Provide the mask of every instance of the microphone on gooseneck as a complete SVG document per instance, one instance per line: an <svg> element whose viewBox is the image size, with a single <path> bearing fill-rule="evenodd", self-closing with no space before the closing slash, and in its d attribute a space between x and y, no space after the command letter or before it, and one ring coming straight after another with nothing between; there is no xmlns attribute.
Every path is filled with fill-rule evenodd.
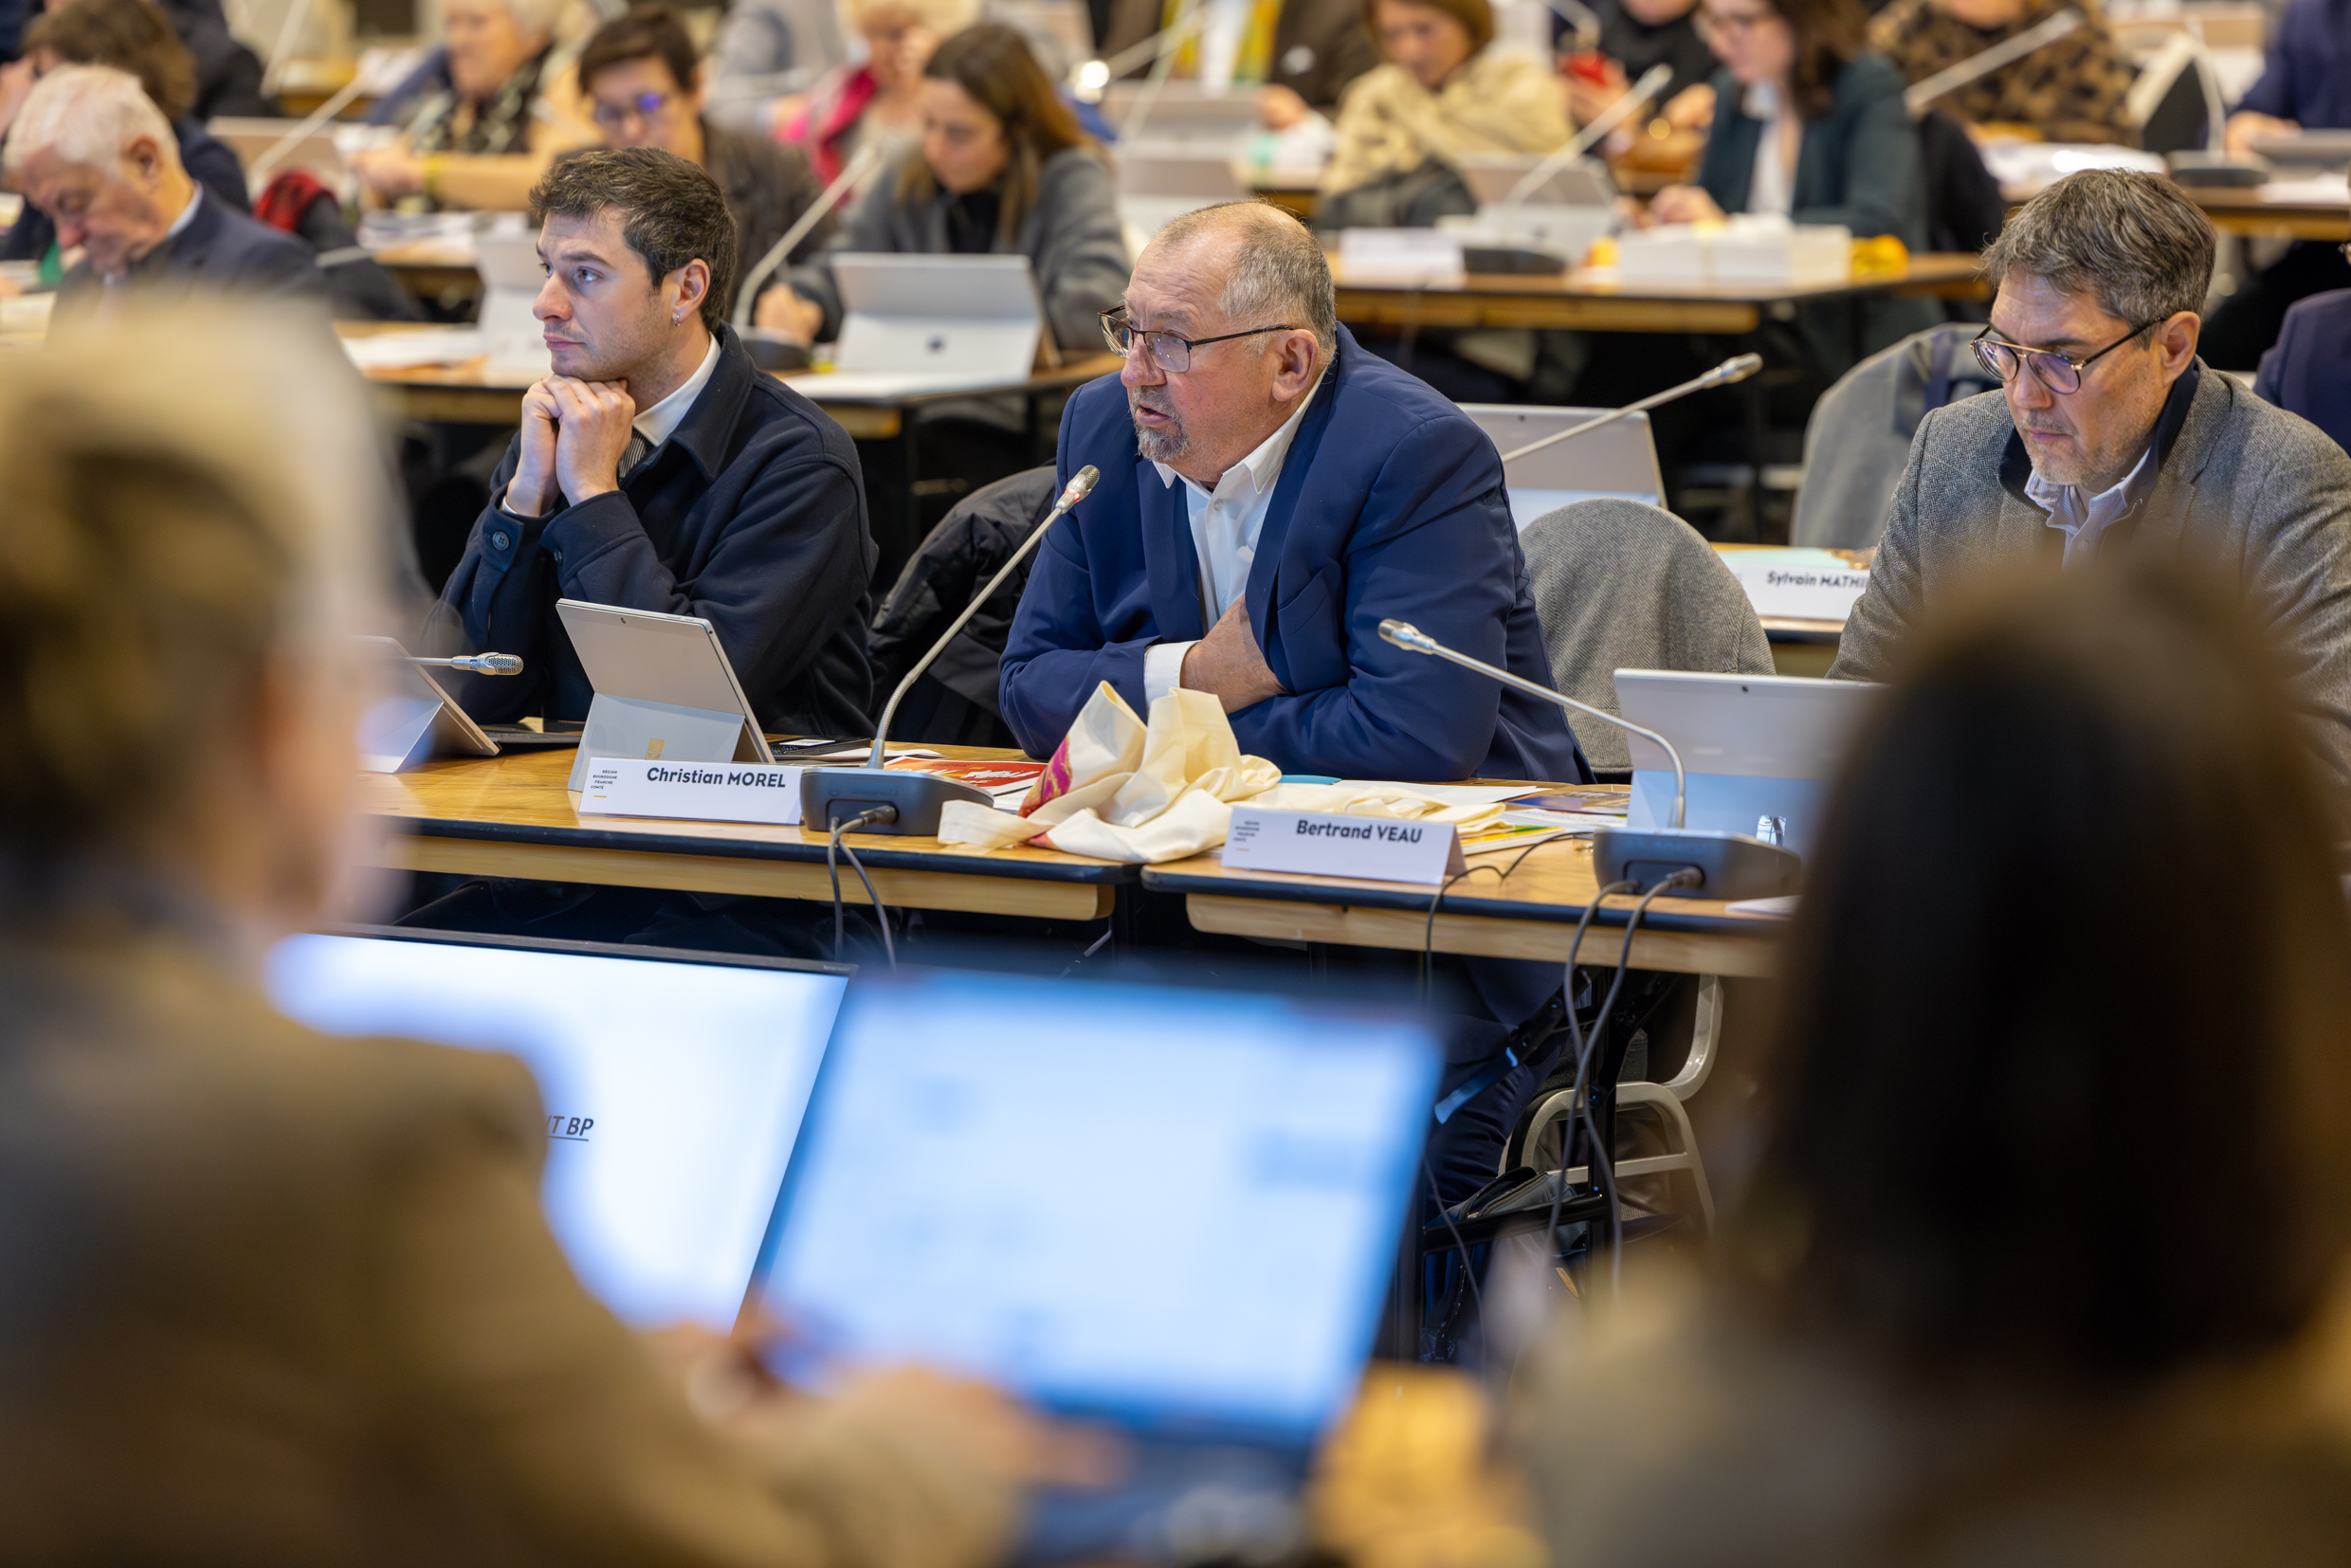
<svg viewBox="0 0 2351 1568"><path fill-rule="evenodd" d="M1801 868L1800 856L1782 847L1745 835L1685 828L1686 776L1680 753L1665 736L1447 647L1405 622L1390 618L1379 623L1379 636L1394 646L1450 662L1541 700L1613 725L1661 748L1672 767L1675 783L1670 827L1660 829L1601 829L1594 834L1595 870L1601 887L1627 880L1643 886L1671 879L1676 871L1697 873L1675 886L1653 889L1665 894L1727 901L1785 895L1795 891Z"/></svg>
<svg viewBox="0 0 2351 1568"><path fill-rule="evenodd" d="M1045 518L900 682L883 711L866 762L861 767L811 767L802 774L802 825L819 828L884 807L894 814L872 823L868 830L903 836L936 836L941 806L951 800L968 800L993 808L994 800L980 790L935 775L898 772L885 769L885 739L901 701L1009 577L1032 553L1055 522L1088 494L1101 478L1098 468L1089 464L1073 476Z"/></svg>
<svg viewBox="0 0 2351 1568"><path fill-rule="evenodd" d="M1699 376L1623 407L1606 412L1501 455L1504 465L1640 411L1644 411L1697 392L1743 380L1761 370L1764 361L1759 354L1748 353L1734 356Z"/></svg>
<svg viewBox="0 0 2351 1568"><path fill-rule="evenodd" d="M418 665L448 668L493 676L510 676L519 674L524 669L524 662L519 656L496 652L486 652L478 654L446 657L430 657L405 655L406 662Z"/></svg>

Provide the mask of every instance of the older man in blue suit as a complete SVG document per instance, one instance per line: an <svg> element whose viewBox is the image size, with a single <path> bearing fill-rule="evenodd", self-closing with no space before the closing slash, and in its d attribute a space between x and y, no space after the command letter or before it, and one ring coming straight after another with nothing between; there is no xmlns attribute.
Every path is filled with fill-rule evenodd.
<svg viewBox="0 0 2351 1568"><path fill-rule="evenodd" d="M1026 750L1048 756L1099 684L1107 681L1138 711L1176 686L1215 694L1242 748L1292 772L1420 781L1485 777L1581 780L1589 775L1561 711L1465 669L1391 647L1376 634L1382 618L1401 617L1452 647L1548 685L1550 673L1494 447L1472 422L1428 386L1361 350L1335 320L1332 278L1319 245L1292 216L1269 206L1240 202L1188 214L1164 229L1138 260L1122 308L1105 318L1112 343L1128 354L1121 377L1083 387L1065 410L1059 451L1062 478L1091 463L1103 476L1090 498L1042 547L1002 660L1001 709Z"/></svg>
<svg viewBox="0 0 2351 1568"><path fill-rule="evenodd" d="M257 222L204 191L185 173L173 130L133 76L105 66L82 65L53 69L29 93L9 131L5 156L6 173L56 226L60 245L84 254L59 284L59 309L66 312L100 301L110 286L132 285L148 292L233 292L246 295L301 297L324 306L325 283L306 243Z"/></svg>

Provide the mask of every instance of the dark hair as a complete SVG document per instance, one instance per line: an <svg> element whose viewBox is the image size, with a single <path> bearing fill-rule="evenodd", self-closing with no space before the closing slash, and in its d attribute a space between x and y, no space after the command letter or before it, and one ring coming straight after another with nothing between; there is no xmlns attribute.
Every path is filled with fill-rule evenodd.
<svg viewBox="0 0 2351 1568"><path fill-rule="evenodd" d="M576 79L583 94L592 91L594 76L607 68L643 59L657 59L665 64L682 92L693 92L699 74L699 56L689 33L665 4L643 5L599 27L582 48L575 63Z"/></svg>
<svg viewBox="0 0 2351 1568"><path fill-rule="evenodd" d="M1868 17L1857 0L1766 0L1772 9L1792 29L1795 55L1790 77L1791 95L1799 116L1808 121L1822 118L1832 109L1837 83L1843 69L1865 50Z"/></svg>
<svg viewBox="0 0 2351 1568"><path fill-rule="evenodd" d="M1038 197L1043 162L1067 148L1095 146L1036 63L1022 34L1003 24L979 23L949 37L934 51L921 73L927 79L953 82L1000 123L1011 153L1002 179L997 233L1009 240ZM899 196L903 203L927 202L938 188L928 165L918 151L907 158L901 174Z"/></svg>
<svg viewBox="0 0 2351 1568"><path fill-rule="evenodd" d="M79 0L38 14L22 37L22 52L52 51L68 64L110 66L133 74L168 120L176 120L191 111L196 100L197 71L194 60L167 17L148 0Z"/></svg>
<svg viewBox="0 0 2351 1568"><path fill-rule="evenodd" d="M1398 0L1402 3L1414 5L1438 11L1452 18L1466 29L1470 40L1472 56L1482 50L1492 41L1495 31L1494 18L1488 0ZM1362 16L1364 27L1376 43L1377 31L1376 12L1381 0L1363 0Z"/></svg>
<svg viewBox="0 0 2351 1568"><path fill-rule="evenodd" d="M2289 701L2282 664L2233 593L2168 566L2135 565L1988 583L1912 650L1908 667L1855 739L1839 776L1785 958L1783 1014L1766 1081L1764 1154L1734 1253L1788 1325L1926 1377L1999 1371L2056 1387L2123 1389L2191 1364L2274 1347L2305 1326L2320 1303L2351 1228L2351 933L2309 739Z"/></svg>
<svg viewBox="0 0 2351 1568"><path fill-rule="evenodd" d="M2010 219L1982 259L1983 275L1996 287L2010 270L2037 277L2062 293L2092 295L2105 313L2127 324L2154 324L2180 312L2202 312L2214 263L2217 238L2206 215L2169 176L2136 171L2103 169L2075 172L2042 190Z"/></svg>
<svg viewBox="0 0 2351 1568"><path fill-rule="evenodd" d="M724 319L738 262L736 227L718 186L703 169L663 150L642 147L581 151L558 159L529 194L530 220L536 226L552 214L587 218L611 208L621 213L626 243L645 260L654 283L695 258L706 262L711 282L699 314L714 333Z"/></svg>

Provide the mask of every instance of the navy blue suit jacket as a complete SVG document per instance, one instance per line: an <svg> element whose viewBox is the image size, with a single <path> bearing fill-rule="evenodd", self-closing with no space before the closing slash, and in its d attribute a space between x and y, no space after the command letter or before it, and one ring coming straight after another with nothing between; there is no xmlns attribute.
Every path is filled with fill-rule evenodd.
<svg viewBox="0 0 2351 1568"><path fill-rule="evenodd" d="M2255 394L2314 423L2347 450L2351 450L2351 290L2334 290L2312 296L2294 304L2286 314L2278 342L2263 356L2255 383Z"/></svg>
<svg viewBox="0 0 2351 1568"><path fill-rule="evenodd" d="M518 652L527 663L520 677L460 677L451 691L483 722L508 722L537 712L554 720L584 720L594 692L554 607L559 597L709 620L760 720L769 730L841 737L870 733L869 583L877 553L868 532L859 460L850 438L811 402L756 368L730 327L720 327L720 356L712 376L667 439L612 491L528 519L501 507L519 461L519 436L511 439L461 561L447 583L430 643L445 647L447 622L457 622L465 649Z"/></svg>
<svg viewBox="0 0 2351 1568"><path fill-rule="evenodd" d="M187 228L130 265L130 281L148 292L229 291L246 295L305 298L323 305L326 296L325 281L308 246L301 239L258 222L208 191ZM64 309L88 303L106 287L85 259L67 272L59 284L58 307Z"/></svg>
<svg viewBox="0 0 2351 1568"><path fill-rule="evenodd" d="M1464 413L1426 384L1360 349L1342 327L1336 359L1292 441L1267 510L1245 593L1252 630L1285 693L1230 716L1240 748L1291 772L1429 782L1473 776L1581 781L1589 775L1561 710L1463 668L1385 644L1376 631L1383 617L1406 619L1443 643L1547 686L1552 679L1494 445ZM1065 410L1057 458L1061 479L1090 463L1102 471L1098 488L1047 537L1019 606L1001 667L1002 714L1027 752L1048 757L1100 683L1107 682L1142 714L1144 652L1155 642L1198 639L1207 632L1183 484L1167 485L1139 453L1122 386L1115 375L1082 387Z"/></svg>

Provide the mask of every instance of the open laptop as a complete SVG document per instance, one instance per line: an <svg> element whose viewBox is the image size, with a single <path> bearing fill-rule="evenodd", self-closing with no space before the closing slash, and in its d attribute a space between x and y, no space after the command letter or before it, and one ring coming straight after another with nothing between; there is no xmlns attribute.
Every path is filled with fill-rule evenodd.
<svg viewBox="0 0 2351 1568"><path fill-rule="evenodd" d="M1613 208L1617 191L1606 165L1596 158L1580 158L1569 160L1549 172L1532 191L1515 200L1522 204ZM1469 190L1481 205L1511 202L1518 184L1550 155L1503 153L1465 153L1451 159Z"/></svg>
<svg viewBox="0 0 2351 1568"><path fill-rule="evenodd" d="M1765 818L1777 819L1777 840L1800 855L1808 854L1818 830L1830 784L1850 735L1879 692L1872 684L1787 677L1621 669L1613 674L1621 717L1662 734L1677 747L1686 771L1686 827L1773 838L1758 830ZM1628 823L1634 828L1669 826L1673 786L1672 765L1659 747L1637 736L1629 736L1633 769Z"/></svg>
<svg viewBox="0 0 2351 1568"><path fill-rule="evenodd" d="M1369 1351L1418 1165L1439 1059L1432 1036L1409 1017L1311 1007L1281 996L935 972L862 980L845 1006L793 1156L760 1285L767 1307L804 1334L803 1350L845 1364L917 1360L986 1377L1061 1415L1110 1424L1136 1454L1127 1483L1106 1493L1047 1495L1023 1555L1030 1560L1257 1559L1289 1528L1310 1446L1352 1396ZM1232 1522L1241 1540L1185 1539L1214 1519Z"/></svg>
<svg viewBox="0 0 2351 1568"><path fill-rule="evenodd" d="M1125 81L1109 84L1101 102L1101 111L1126 145L1146 141L1180 141L1212 144L1235 153L1245 147L1263 124L1256 92L1244 87L1222 93L1205 92L1197 82L1168 81L1153 95L1147 81ZM1131 119L1141 100L1151 99L1139 126Z"/></svg>
<svg viewBox="0 0 2351 1568"><path fill-rule="evenodd" d="M1647 412L1632 414L1506 465L1504 477L1514 522L1522 529L1535 518L1574 501L1602 497L1627 498L1664 506L1664 488ZM1612 410L1555 407L1466 404L1461 408L1488 436L1504 455Z"/></svg>
<svg viewBox="0 0 2351 1568"><path fill-rule="evenodd" d="M757 717L709 620L565 599L556 601L557 613L594 692L567 789L581 791L593 757L653 757L688 762L775 761Z"/></svg>
<svg viewBox="0 0 2351 1568"><path fill-rule="evenodd" d="M207 122L205 130L234 152L242 168L250 172L258 158L276 155L272 168L265 173L263 184L277 173L297 168L307 171L330 191L341 194L348 166L338 144L336 123L321 124L297 137L305 122L300 119L221 116ZM258 198L262 189L257 186L252 193Z"/></svg>
<svg viewBox="0 0 2351 1568"><path fill-rule="evenodd" d="M1040 352L1052 360L1041 300L1025 255L931 255L851 252L833 255L829 262L845 312L829 373L793 376L788 384L810 399L881 399L990 386L1018 386L1038 367Z"/></svg>
<svg viewBox="0 0 2351 1568"><path fill-rule="evenodd" d="M843 966L749 957L365 927L289 938L271 953L265 980L274 1004L288 1016L332 1035L397 1036L517 1054L538 1078L550 1140L542 1195L551 1226L579 1279L625 1320L644 1327L689 1320L724 1332L736 1323L774 1209L784 1170L851 970Z"/></svg>
<svg viewBox="0 0 2351 1568"><path fill-rule="evenodd" d="M1123 152L1118 161L1118 206L1121 221L1152 236L1176 217L1208 206L1249 198L1249 189L1230 156L1212 150L1194 149L1178 142L1145 152Z"/></svg>

